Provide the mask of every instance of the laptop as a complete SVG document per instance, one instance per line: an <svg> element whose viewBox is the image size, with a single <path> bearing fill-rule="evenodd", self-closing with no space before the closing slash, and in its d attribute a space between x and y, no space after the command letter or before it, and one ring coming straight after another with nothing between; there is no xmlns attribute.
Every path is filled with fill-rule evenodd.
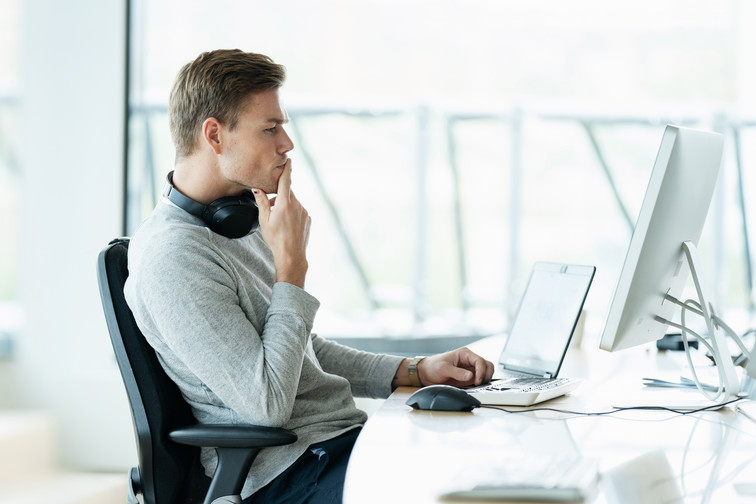
<svg viewBox="0 0 756 504"><path fill-rule="evenodd" d="M595 266L590 266L543 262L538 262L533 267L529 280L510 329L508 337L499 358L496 379L487 384L465 390L484 404L518 406L528 406L561 396L577 388L581 380L577 378L559 378L558 374L570 343L596 270Z"/></svg>

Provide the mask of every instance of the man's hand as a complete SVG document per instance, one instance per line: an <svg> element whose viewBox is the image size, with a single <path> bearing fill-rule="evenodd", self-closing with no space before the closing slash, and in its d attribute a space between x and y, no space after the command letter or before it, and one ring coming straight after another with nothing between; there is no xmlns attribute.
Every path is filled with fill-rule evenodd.
<svg viewBox="0 0 756 504"><path fill-rule="evenodd" d="M443 384L459 387L464 387L474 385L480 385L491 380L494 372L494 364L466 348L461 348L452 351L424 358L417 365L418 376L422 385ZM405 359L400 366L392 385L394 387L410 385L408 370L409 359Z"/></svg>
<svg viewBox="0 0 756 504"><path fill-rule="evenodd" d="M311 220L306 210L297 199L291 189L291 160L289 159L278 182L277 195L273 198L269 199L263 191L258 189L253 189L259 212L259 223L262 236L273 253L276 272L276 281L289 283L304 288L306 274L308 267L306 252L309 236Z"/></svg>
<svg viewBox="0 0 756 504"><path fill-rule="evenodd" d="M494 372L494 364L464 347L459 349L425 358L418 365L418 376L422 385L443 384L461 387L483 384L491 380Z"/></svg>

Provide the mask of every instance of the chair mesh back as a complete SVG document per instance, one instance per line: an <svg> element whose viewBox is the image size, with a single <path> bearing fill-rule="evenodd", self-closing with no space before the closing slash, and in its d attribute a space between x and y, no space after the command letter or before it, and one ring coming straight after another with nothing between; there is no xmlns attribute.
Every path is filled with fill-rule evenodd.
<svg viewBox="0 0 756 504"><path fill-rule="evenodd" d="M163 370L153 349L143 337L125 300L123 288L128 275L127 256L129 240L124 238L112 242L101 252L98 263L98 278L103 306L114 350L130 402L138 447L140 475L145 504L193 503L197 497L186 496L187 491L194 493L199 480L204 479L198 463L200 449L172 443L167 436L168 432L178 427L196 423L178 388ZM196 502L203 502L200 497Z"/></svg>

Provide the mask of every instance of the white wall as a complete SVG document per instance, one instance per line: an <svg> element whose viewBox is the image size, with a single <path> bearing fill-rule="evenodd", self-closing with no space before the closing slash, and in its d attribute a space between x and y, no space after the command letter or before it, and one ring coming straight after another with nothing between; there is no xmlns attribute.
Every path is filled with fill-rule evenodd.
<svg viewBox="0 0 756 504"><path fill-rule="evenodd" d="M130 413L112 353L100 304L95 272L97 253L110 239L121 234L123 131L124 113L125 1L75 0L24 0L22 4L21 53L22 70L20 120L21 136L20 156L23 178L21 291L27 322L17 346L16 362L13 366L13 406L51 410L59 422L61 459L65 465L91 469L119 469L135 464L136 459Z"/></svg>

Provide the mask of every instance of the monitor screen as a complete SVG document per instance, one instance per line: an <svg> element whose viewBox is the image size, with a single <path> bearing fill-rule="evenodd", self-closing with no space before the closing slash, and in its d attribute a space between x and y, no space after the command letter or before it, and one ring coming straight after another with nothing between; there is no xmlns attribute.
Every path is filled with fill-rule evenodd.
<svg viewBox="0 0 756 504"><path fill-rule="evenodd" d="M666 294L679 299L689 276L689 266L682 249L683 242L689 241L697 245L704 225L718 176L723 150L723 138L720 134L667 125L654 164L646 192L609 311L600 344L601 349L612 351L628 348L657 340L666 333L667 325L656 320L655 315L670 321L680 307L665 299Z"/></svg>

